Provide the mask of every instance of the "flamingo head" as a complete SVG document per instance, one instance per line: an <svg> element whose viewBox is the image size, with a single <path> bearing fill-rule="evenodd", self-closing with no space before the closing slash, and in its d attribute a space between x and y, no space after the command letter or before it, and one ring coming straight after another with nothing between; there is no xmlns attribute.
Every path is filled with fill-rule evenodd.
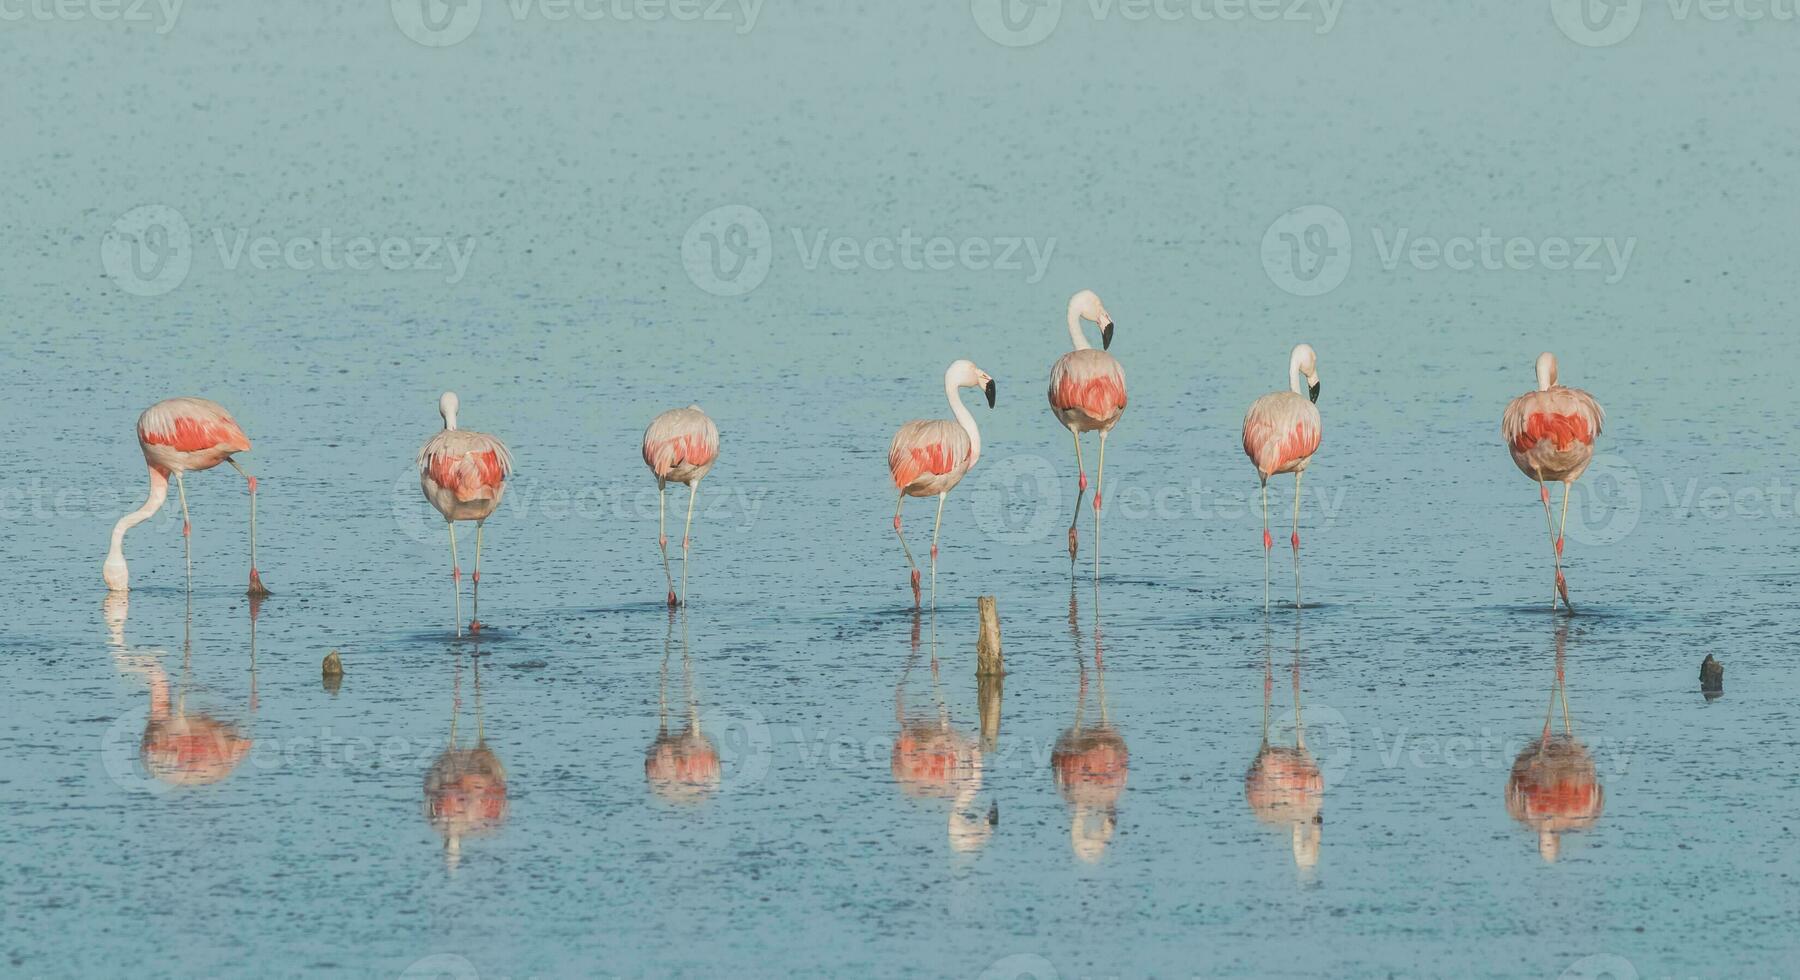
<svg viewBox="0 0 1800 980"><path fill-rule="evenodd" d="M1291 356L1290 371L1298 376L1304 376L1308 384L1308 397L1313 402L1317 402L1321 388L1316 352L1309 344L1301 343L1294 348Z"/></svg>
<svg viewBox="0 0 1800 980"><path fill-rule="evenodd" d="M453 430L457 428L456 422L459 405L458 397L454 392L446 391L440 396L439 407L440 414L444 420L446 430Z"/></svg>
<svg viewBox="0 0 1800 980"><path fill-rule="evenodd" d="M1116 324L1105 309L1096 293L1091 290L1084 289L1074 294L1069 303L1069 312L1071 320L1077 317L1091 321L1098 325L1101 330L1103 350L1109 348Z"/></svg>
<svg viewBox="0 0 1800 980"><path fill-rule="evenodd" d="M996 388L994 379L971 361L963 358L952 364L947 372L946 379L956 387L973 387L982 389L985 395L990 408L994 407L996 398Z"/></svg>
<svg viewBox="0 0 1800 980"><path fill-rule="evenodd" d="M1558 365L1556 357L1551 352L1543 352L1538 357L1535 364L1535 368L1538 390L1543 391L1549 389L1557 384L1558 372Z"/></svg>

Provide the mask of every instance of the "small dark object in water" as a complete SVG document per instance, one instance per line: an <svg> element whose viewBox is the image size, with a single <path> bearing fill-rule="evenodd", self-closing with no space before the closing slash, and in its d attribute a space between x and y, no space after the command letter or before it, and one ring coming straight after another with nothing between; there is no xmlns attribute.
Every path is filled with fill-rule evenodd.
<svg viewBox="0 0 1800 980"><path fill-rule="evenodd" d="M990 803L990 809L987 816L988 822L991 826L997 825L999 821L999 814L997 801Z"/></svg>
<svg viewBox="0 0 1800 980"><path fill-rule="evenodd" d="M322 662L322 677L341 677L344 672L340 657L336 650L332 650Z"/></svg>
<svg viewBox="0 0 1800 980"><path fill-rule="evenodd" d="M1709 653L1700 666L1700 678L1702 690L1709 700L1720 696L1723 691L1723 666Z"/></svg>
<svg viewBox="0 0 1800 980"><path fill-rule="evenodd" d="M540 669L548 666L545 661L538 659L519 662L507 665L512 669Z"/></svg>

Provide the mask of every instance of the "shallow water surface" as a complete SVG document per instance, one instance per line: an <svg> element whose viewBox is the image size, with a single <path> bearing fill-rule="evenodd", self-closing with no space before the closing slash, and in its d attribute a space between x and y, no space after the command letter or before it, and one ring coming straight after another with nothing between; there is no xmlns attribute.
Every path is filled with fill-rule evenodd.
<svg viewBox="0 0 1800 980"><path fill-rule="evenodd" d="M0 971L13 974L746 975L1506 975L1773 976L1799 973L1795 750L1793 421L1793 129L1744 92L1793 90L1793 24L1674 21L1656 4L1618 47L1576 46L1541 8L1344 7L1335 24L1140 22L1069 3L1051 37L1016 49L990 42L965 7L770 2L747 34L704 22L557 22L490 4L468 40L437 49L408 41L384 4L275 9L193 0L167 34L90 22L32 22L0 39L32 91L0 108L11 202L0 350L7 444L0 733ZM228 469L191 475L193 591L174 502L128 537L132 592L108 598L99 577L109 527L146 492L131 422L148 403L182 392L227 404L252 438L265 601L245 599L247 493ZM941 373L966 356L999 379L996 408L967 391L984 454L945 506L935 607L914 613L882 455L901 421L946 416ZM1600 457L1575 491L1565 561L1576 615L1549 613L1553 568L1540 503L1501 445L1498 418L1544 348L1608 409ZM1074 451L1041 395L1071 292L1087 286L1105 297L1132 400L1107 449L1099 582L1091 509L1071 568ZM414 460L445 388L461 394L461 424L507 439L519 468L484 537L480 635L456 636L445 527L420 496ZM1292 608L1291 478L1270 481L1272 609L1263 610L1262 497L1237 441L1244 405L1282 384L1289 349L1303 339L1319 350L1325 440L1301 493L1303 609ZM723 453L696 500L689 608L670 615L656 542L657 494L637 442L655 412L694 401L719 421ZM1384 262L1376 238L1505 236L1632 239L1625 275ZM466 272L231 261L246 239L473 238ZM1317 202L1348 217L1354 258L1342 284L1316 297L1264 269L1264 234L1285 211ZM175 209L193 232L191 267L169 292L124 289L100 258L115 218L146 203ZM770 225L766 279L740 294L683 262L683 239L716 207L753 207ZM889 268L812 244L905 237L1054 242L1040 275L973 262ZM977 596L997 595L1008 671L1001 685L976 681ZM908 501L904 526L915 555L928 555L934 502ZM1695 672L1707 652L1726 664L1725 697L1703 698ZM338 649L342 684L321 683L320 659Z"/></svg>

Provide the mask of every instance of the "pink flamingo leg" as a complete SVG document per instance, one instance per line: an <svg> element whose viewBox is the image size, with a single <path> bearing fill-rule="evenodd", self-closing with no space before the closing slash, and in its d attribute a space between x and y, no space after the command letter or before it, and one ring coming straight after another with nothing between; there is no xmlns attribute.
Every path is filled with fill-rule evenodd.
<svg viewBox="0 0 1800 980"><path fill-rule="evenodd" d="M661 550L668 590L667 597L667 603L672 608L677 605L677 598L670 570L667 548L666 523L666 482L659 480L659 546Z"/></svg>
<svg viewBox="0 0 1800 980"><path fill-rule="evenodd" d="M681 591L681 604L686 606L688 591L688 571L690 563L690 546L691 524L699 482L697 478L690 486L690 500L685 524L682 544L684 573Z"/></svg>
<svg viewBox="0 0 1800 980"><path fill-rule="evenodd" d="M1296 473L1294 512L1294 528L1291 538L1294 562L1296 593L1295 609L1301 608L1301 591L1299 558L1300 540L1298 532L1298 524L1300 516L1301 496L1301 479L1304 471L1299 469Z"/></svg>
<svg viewBox="0 0 1800 980"><path fill-rule="evenodd" d="M190 594L192 589L191 530L182 471L176 469L175 473L183 518L183 526L182 530L186 563L187 585Z"/></svg>
<svg viewBox="0 0 1800 980"><path fill-rule="evenodd" d="M920 603L921 583L921 575L906 543L901 527L901 510L905 497L903 490L898 497L895 514L893 520L893 526L900 540L909 566L911 570L911 582L915 600L915 608L919 607Z"/></svg>
<svg viewBox="0 0 1800 980"><path fill-rule="evenodd" d="M453 521L447 520L453 566L452 575L453 586L454 620L456 635L459 639L462 634L462 628L460 616L460 567L457 552L457 544Z"/></svg>
<svg viewBox="0 0 1800 980"><path fill-rule="evenodd" d="M932 606L935 611L936 585L936 573L938 553L938 545L943 509L947 494L940 493L931 549L931 593L933 601Z"/></svg>
<svg viewBox="0 0 1800 980"><path fill-rule="evenodd" d="M481 631L482 625L479 620L479 583L481 579L480 563L482 544L483 521L477 521L477 537L474 570L472 576L472 588L473 602L472 617L469 627L471 634Z"/></svg>
<svg viewBox="0 0 1800 980"><path fill-rule="evenodd" d="M257 563L256 513L257 505L258 479L247 472L234 458L227 457L227 461L246 479L250 497L249 533L250 537L250 562L249 583L247 594L254 596L266 596L271 594L261 581Z"/></svg>
<svg viewBox="0 0 1800 980"><path fill-rule="evenodd" d="M1559 526L1555 543L1555 550L1557 557L1557 564L1556 585L1566 609L1572 613L1572 604L1569 600L1565 578L1560 568L1560 558L1563 552L1566 527L1566 522L1569 498L1572 487L1571 482L1565 481L1565 491L1563 499L1561 521Z"/></svg>
<svg viewBox="0 0 1800 980"><path fill-rule="evenodd" d="M1563 591L1562 581L1563 577L1560 568L1560 540L1557 535L1550 508L1548 488L1543 483L1539 474L1540 498L1545 514L1547 532L1551 539L1555 572L1555 580L1553 584L1552 605L1551 610L1554 614L1559 593Z"/></svg>
<svg viewBox="0 0 1800 980"><path fill-rule="evenodd" d="M1093 506L1095 521L1095 582L1098 583L1100 571L1102 498L1104 474L1104 461L1107 432L1103 430L1099 433L1099 459L1093 501Z"/></svg>
<svg viewBox="0 0 1800 980"><path fill-rule="evenodd" d="M1080 510L1088 484L1082 457L1079 433L1071 428L1077 458L1079 478L1077 496L1068 534L1068 547L1071 563L1071 572L1078 553L1078 536L1077 527Z"/></svg>
<svg viewBox="0 0 1800 980"><path fill-rule="evenodd" d="M1263 535L1263 545L1265 552L1265 613L1269 612L1270 554L1272 547L1272 537L1269 529L1268 510L1267 477L1262 475L1262 505L1264 522Z"/></svg>

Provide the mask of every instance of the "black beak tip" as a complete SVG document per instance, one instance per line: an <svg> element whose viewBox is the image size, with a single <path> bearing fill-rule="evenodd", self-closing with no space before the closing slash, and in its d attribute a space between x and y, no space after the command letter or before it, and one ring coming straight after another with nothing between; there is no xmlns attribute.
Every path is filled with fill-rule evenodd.
<svg viewBox="0 0 1800 980"><path fill-rule="evenodd" d="M996 384L991 378L984 387L985 395L990 408L994 407L996 399Z"/></svg>
<svg viewBox="0 0 1800 980"><path fill-rule="evenodd" d="M1102 330L1103 351L1109 349L1112 338L1114 333L1115 323L1109 322Z"/></svg>
<svg viewBox="0 0 1800 980"><path fill-rule="evenodd" d="M1318 382L1309 386L1309 397L1311 402L1316 403L1319 397L1321 386Z"/></svg>

